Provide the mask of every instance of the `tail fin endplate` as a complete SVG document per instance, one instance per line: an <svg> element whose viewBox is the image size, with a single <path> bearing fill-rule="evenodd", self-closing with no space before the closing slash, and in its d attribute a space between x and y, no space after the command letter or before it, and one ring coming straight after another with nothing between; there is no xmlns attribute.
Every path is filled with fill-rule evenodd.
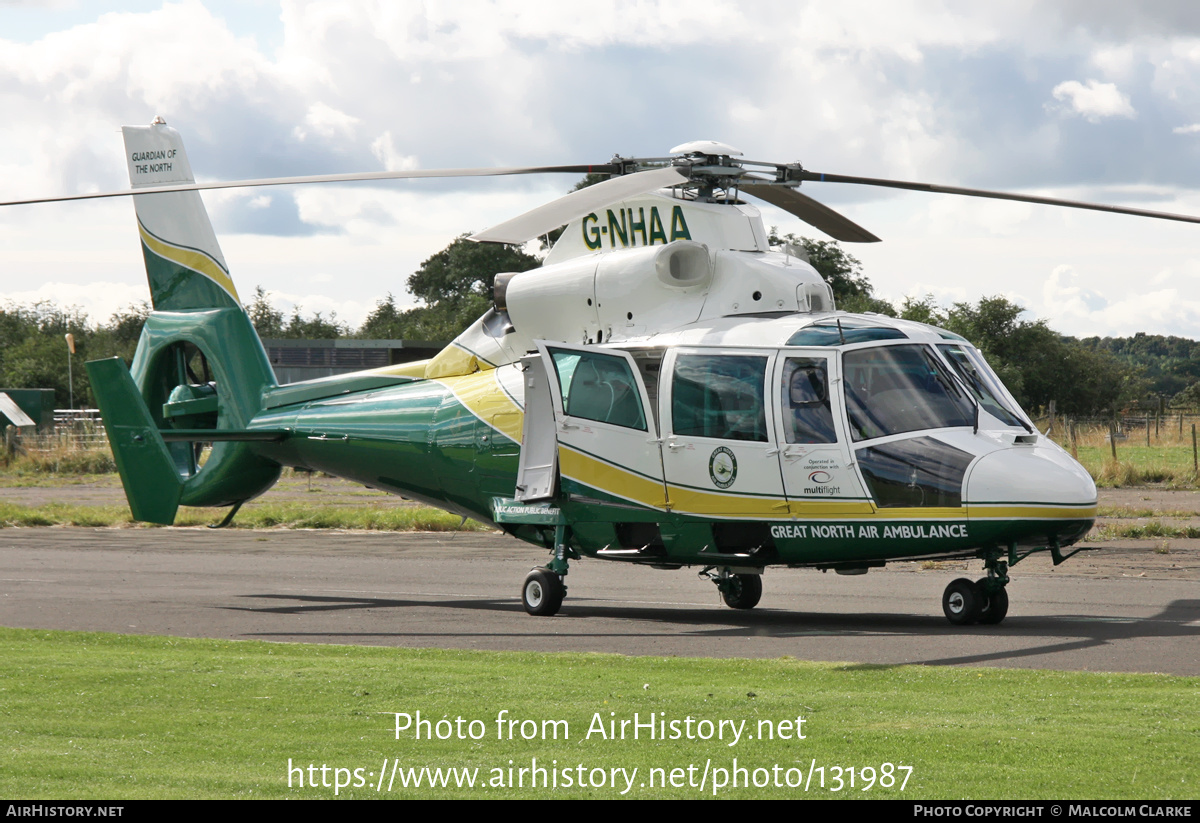
<svg viewBox="0 0 1200 823"><path fill-rule="evenodd" d="M107 434L133 516L135 520L170 525L174 520L183 488L183 481L160 433L127 367L118 357L86 363L88 375L99 406L102 410Z"/></svg>

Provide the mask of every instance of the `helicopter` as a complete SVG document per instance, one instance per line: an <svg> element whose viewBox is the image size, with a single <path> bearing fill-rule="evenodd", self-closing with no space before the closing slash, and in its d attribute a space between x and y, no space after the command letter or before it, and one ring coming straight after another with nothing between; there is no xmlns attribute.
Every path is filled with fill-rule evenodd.
<svg viewBox="0 0 1200 823"><path fill-rule="evenodd" d="M1089 473L1035 426L972 343L950 331L886 316L838 312L831 289L796 246L772 247L753 197L782 208L840 241L877 242L875 235L797 189L804 182L849 183L1021 201L1195 222L1200 218L1026 195L811 172L800 164L748 161L732 146L712 141L685 143L661 158L615 158L599 165L405 171L196 183L179 133L158 118L151 125L123 127L131 190L13 201L1 205L132 195L153 305L130 368L117 358L89 362L87 369L134 519L170 525L180 506L231 507L220 526L230 523L241 505L272 487L284 467L325 472L482 521L548 551L548 562L530 571L520 588L529 615L554 616L563 604L571 561L590 558L667 570L696 567L734 610L757 606L769 567L808 568L854 576L899 560L979 559L987 576L955 579L942 592L943 615L954 625L999 624L1008 612L1009 569L1033 553L1048 551L1059 565L1095 523L1098 493ZM566 225L539 269L496 276L493 306L438 354L424 361L281 385L241 302L199 194L204 189L377 179L554 173L607 173L610 178L472 236L475 241L521 244Z"/></svg>

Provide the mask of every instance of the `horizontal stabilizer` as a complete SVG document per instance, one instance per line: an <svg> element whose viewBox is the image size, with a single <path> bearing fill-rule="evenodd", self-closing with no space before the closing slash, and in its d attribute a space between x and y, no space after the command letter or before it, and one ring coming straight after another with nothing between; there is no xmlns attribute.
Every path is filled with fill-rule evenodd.
<svg viewBox="0 0 1200 823"><path fill-rule="evenodd" d="M119 358L87 362L86 367L133 516L136 520L167 525L173 524L183 489L183 482L163 439L127 367Z"/></svg>
<svg viewBox="0 0 1200 823"><path fill-rule="evenodd" d="M289 437L289 432L281 430L229 430L207 429L169 429L158 431L164 442L279 442Z"/></svg>

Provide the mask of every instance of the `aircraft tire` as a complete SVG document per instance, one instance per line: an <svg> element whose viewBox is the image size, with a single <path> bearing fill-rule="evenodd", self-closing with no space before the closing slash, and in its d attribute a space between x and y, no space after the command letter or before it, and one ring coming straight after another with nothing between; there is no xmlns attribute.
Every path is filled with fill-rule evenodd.
<svg viewBox="0 0 1200 823"><path fill-rule="evenodd" d="M989 594L985 586L987 581L985 577L975 584L980 597L980 606L978 620L979 624L992 625L999 624L1006 617L1009 605L1009 599L1005 588L998 588L995 593Z"/></svg>
<svg viewBox="0 0 1200 823"><path fill-rule="evenodd" d="M960 578L951 582L946 588L943 595L942 603L945 616L953 625L968 625L979 620L981 612L981 593L974 582L964 578Z"/></svg>
<svg viewBox="0 0 1200 823"><path fill-rule="evenodd" d="M522 591L523 608L531 615L540 616L554 616L559 610L565 595L565 587L558 575L547 569L538 568L531 571L525 579Z"/></svg>
<svg viewBox="0 0 1200 823"><path fill-rule="evenodd" d="M724 601L730 608L746 610L754 608L760 601L762 593L761 575L733 575L727 582L721 593Z"/></svg>

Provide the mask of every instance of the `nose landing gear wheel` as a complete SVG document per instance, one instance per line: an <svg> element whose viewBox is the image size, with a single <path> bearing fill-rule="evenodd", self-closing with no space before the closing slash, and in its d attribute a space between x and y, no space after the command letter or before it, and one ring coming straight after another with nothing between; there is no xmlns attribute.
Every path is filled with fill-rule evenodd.
<svg viewBox="0 0 1200 823"><path fill-rule="evenodd" d="M747 610L753 608L759 603L762 593L762 584L761 577L757 575L748 575L736 574L726 579L721 587L721 593L724 601L730 608Z"/></svg>
<svg viewBox="0 0 1200 823"><path fill-rule="evenodd" d="M539 568L531 571L527 576L523 585L522 596L524 608L530 615L541 616L551 616L557 613L560 608L565 595L565 587L560 577L549 569Z"/></svg>
<svg viewBox="0 0 1200 823"><path fill-rule="evenodd" d="M943 595L943 610L946 617L953 625L968 625L980 619L981 609L981 590L970 580L962 578L952 581L946 588Z"/></svg>

